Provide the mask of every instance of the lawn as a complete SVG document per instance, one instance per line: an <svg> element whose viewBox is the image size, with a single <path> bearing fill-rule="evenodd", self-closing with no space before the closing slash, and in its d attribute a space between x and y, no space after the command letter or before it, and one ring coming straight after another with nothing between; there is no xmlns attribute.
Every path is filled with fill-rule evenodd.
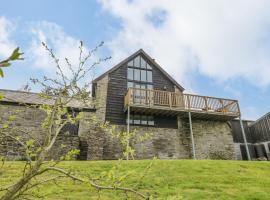
<svg viewBox="0 0 270 200"><path fill-rule="evenodd" d="M235 199L239 200L243 199L270 199L270 162L225 161L217 161L203 160L199 161L187 160L156 160L139 187L142 192L151 194L156 199L166 199L170 200L187 199ZM86 184L75 183L68 179L63 179L60 183L56 185L52 183L43 186L32 192L37 194L42 195L47 199L52 199L65 200L70 199L74 200L83 199L97 199L98 193L95 189ZM71 170L78 176L96 176L102 172L108 170L119 162L117 161L73 161L61 163L61 166L67 170ZM125 172L130 171L133 172L123 186L133 186L139 178L145 168L152 161L146 160L141 161L123 161L121 167L121 171ZM0 175L0 185L8 184L17 179L23 166L23 162L8 162L1 168ZM102 191L100 199L126 199L126 195L119 192L111 191ZM129 195L131 199L138 199L140 198ZM47 174L46 177L53 176L53 174Z"/></svg>

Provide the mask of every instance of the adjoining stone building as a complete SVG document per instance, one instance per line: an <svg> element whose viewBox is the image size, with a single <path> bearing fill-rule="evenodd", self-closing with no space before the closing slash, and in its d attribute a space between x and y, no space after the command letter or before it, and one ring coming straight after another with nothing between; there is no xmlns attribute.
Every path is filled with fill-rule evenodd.
<svg viewBox="0 0 270 200"><path fill-rule="evenodd" d="M229 121L238 117L240 113L238 102L234 100L188 94L183 93L184 88L178 83L154 60L147 54L143 50L139 50L93 81L92 88L92 99L88 106L82 105L78 102L73 102L69 106L83 112L83 118L78 126L65 127L56 147L53 156L60 154L72 148L81 149L80 160L119 159L122 155L122 151L118 141L91 124L85 123L85 119L93 115L101 122L109 121L112 124L118 125L119 129L128 131L135 129L138 136L146 132L152 133L150 138L142 142L135 140L131 140L131 145L135 150L137 159L142 159L151 158L155 156L161 159L187 159L191 158L202 159L207 159L221 154L228 159L235 159L236 157L231 127ZM26 127L37 135L42 134L39 129L39 126L43 116L35 110L30 110L23 105L26 104L37 104L42 103L37 94L24 92L15 91L1 90L5 97L0 104L0 111L2 116L6 113L18 109L23 110L20 114L15 125ZM6 155L11 152L14 158L20 157L16 153L19 147L12 141L0 141L0 155ZM66 149L59 149L60 144L66 144Z"/></svg>

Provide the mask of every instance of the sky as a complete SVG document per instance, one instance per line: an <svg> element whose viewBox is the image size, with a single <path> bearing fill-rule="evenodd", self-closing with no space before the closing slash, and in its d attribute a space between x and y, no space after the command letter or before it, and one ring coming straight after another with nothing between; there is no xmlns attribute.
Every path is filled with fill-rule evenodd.
<svg viewBox="0 0 270 200"><path fill-rule="evenodd" d="M239 101L243 118L253 120L270 111L270 0L206 0L202 1L190 0L157 0L153 1L137 0L50 0L43 1L29 0L22 1L14 0L0 0L0 59L8 56L15 47L19 46L24 55L25 60L14 63L11 67L4 70L5 78L0 80L0 89L19 89L29 82L29 77L40 77L44 75L51 75L55 73L56 67L40 43L45 42L53 50L63 66L65 56L75 65L78 61L79 49L78 51L79 41L83 41L87 52L104 40L104 46L97 52L92 61L101 57L111 56L113 58L97 68L96 77L139 49L143 49L185 88L187 93L192 93L240 100Z"/></svg>

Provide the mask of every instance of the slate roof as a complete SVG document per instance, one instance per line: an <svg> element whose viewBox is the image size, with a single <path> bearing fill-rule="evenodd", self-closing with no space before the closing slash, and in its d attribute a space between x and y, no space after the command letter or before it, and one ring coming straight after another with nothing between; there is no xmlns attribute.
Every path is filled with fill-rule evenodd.
<svg viewBox="0 0 270 200"><path fill-rule="evenodd" d="M171 81L182 91L184 91L184 88L173 78L159 65L156 61L152 58L142 49L139 50L122 61L109 70L98 77L94 80L93 79L93 83L95 83L99 80L101 79L108 74L109 74L117 69L124 64L130 60L131 60L137 56L137 55L142 54L157 68Z"/></svg>
<svg viewBox="0 0 270 200"><path fill-rule="evenodd" d="M42 104L53 105L54 101L53 99L49 99L42 97L37 93L12 90L10 90L0 89L0 94L4 96L4 98L0 100L0 101L5 102L22 104L40 105ZM86 102L78 101L80 100L72 99L67 105L68 107L82 109L94 109L94 105L90 97Z"/></svg>

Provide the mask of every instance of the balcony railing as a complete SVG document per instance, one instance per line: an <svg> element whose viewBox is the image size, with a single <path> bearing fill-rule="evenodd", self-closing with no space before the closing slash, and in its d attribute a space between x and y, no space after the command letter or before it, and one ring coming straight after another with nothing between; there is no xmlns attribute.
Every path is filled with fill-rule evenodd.
<svg viewBox="0 0 270 200"><path fill-rule="evenodd" d="M184 94L172 92L156 90L139 89L135 88L129 88L124 98L124 105L126 109L128 105L132 107L154 108L178 111L182 111L201 112L206 113L239 116L239 106L237 100L226 99L213 97L204 96L189 94Z"/></svg>

